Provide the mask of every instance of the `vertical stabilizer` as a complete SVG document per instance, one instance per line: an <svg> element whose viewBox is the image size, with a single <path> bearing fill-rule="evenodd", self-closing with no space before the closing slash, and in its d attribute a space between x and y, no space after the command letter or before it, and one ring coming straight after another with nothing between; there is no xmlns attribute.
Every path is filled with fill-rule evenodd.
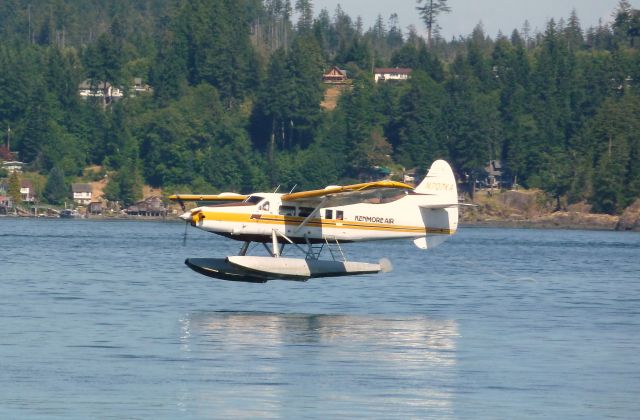
<svg viewBox="0 0 640 420"><path fill-rule="evenodd" d="M445 160L436 160L431 166L425 178L414 190L417 193L431 195L438 198L438 200L433 200L434 204L438 202L447 203L458 203L456 179L450 165Z"/></svg>
<svg viewBox="0 0 640 420"><path fill-rule="evenodd" d="M422 196L420 204L422 217L425 227L426 236L413 241L417 247L423 249L430 249L440 244L457 230L458 220L458 197L455 177L450 165L445 160L437 160L432 165L424 180L413 190Z"/></svg>

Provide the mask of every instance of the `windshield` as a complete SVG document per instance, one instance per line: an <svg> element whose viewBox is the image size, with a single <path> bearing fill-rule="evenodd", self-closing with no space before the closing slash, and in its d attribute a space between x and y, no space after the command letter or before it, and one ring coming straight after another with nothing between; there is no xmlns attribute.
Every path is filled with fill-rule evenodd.
<svg viewBox="0 0 640 420"><path fill-rule="evenodd" d="M265 198L263 197L257 196L251 195L253 196L249 196L245 201L245 203L256 204L257 204L263 200Z"/></svg>

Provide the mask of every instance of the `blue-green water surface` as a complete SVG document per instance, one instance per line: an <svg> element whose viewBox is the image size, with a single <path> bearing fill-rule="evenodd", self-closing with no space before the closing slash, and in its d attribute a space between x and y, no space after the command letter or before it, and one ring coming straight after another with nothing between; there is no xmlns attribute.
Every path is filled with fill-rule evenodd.
<svg viewBox="0 0 640 420"><path fill-rule="evenodd" d="M274 281L263 284L244 284L211 279L191 271L182 263L186 257L222 256L237 253L241 244L190 228L186 246L181 245L184 228L180 223L68 220L31 220L0 218L0 418L359 418L376 419L637 418L640 408L640 233L464 228L442 246L424 253L409 242L398 241L345 245L347 256L354 261L373 261L386 256L394 263L394 272L382 275L321 279L303 283Z"/></svg>

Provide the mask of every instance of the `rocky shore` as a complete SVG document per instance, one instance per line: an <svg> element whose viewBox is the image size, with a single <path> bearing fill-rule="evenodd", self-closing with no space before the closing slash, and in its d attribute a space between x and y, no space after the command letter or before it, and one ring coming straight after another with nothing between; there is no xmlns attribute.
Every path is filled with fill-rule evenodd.
<svg viewBox="0 0 640 420"><path fill-rule="evenodd" d="M590 212L589 206L584 203L566 206L562 211L554 211L555 203L540 191L481 191L476 193L473 204L478 207L462 207L460 223L465 225L507 227L548 228L605 230L640 231L640 199L626 209L622 215L595 214Z"/></svg>

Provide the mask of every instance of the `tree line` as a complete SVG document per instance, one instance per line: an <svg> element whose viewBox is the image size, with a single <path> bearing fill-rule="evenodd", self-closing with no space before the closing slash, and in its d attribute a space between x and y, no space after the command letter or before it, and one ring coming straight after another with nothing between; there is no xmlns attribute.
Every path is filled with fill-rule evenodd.
<svg viewBox="0 0 640 420"><path fill-rule="evenodd" d="M488 36L480 24L467 36L444 40L432 19L431 45L420 36L419 28L402 29L397 15L379 19L367 30L360 18L353 19L340 8L315 14L311 0L161 0L100 2L93 0L7 1L0 4L0 122L13 149L30 168L48 177L49 191L59 191L56 185L81 176L88 165L101 165L110 178L107 197L127 203L138 199L143 182L170 191L218 192L284 188L314 188L371 177L375 168L414 169L423 173L434 158L449 159L460 179L479 179L488 160L502 160L506 178L526 187L541 188L561 203L587 201L596 212L618 213L640 196L640 13L623 0L612 13L613 21L583 30L575 11L566 19L550 20L542 32L532 33L527 24L507 35ZM346 69L352 82L332 111L322 110L322 73L333 65ZM414 70L409 81L401 83L373 83L372 69L376 67L408 67ZM102 94L81 98L77 88L85 79ZM122 99L106 97L107 83L124 89ZM153 91L142 94L133 89L133 78L141 78ZM419 2L416 12L434 18L423 10L429 2ZM55 192L46 197L50 202L60 199Z"/></svg>

